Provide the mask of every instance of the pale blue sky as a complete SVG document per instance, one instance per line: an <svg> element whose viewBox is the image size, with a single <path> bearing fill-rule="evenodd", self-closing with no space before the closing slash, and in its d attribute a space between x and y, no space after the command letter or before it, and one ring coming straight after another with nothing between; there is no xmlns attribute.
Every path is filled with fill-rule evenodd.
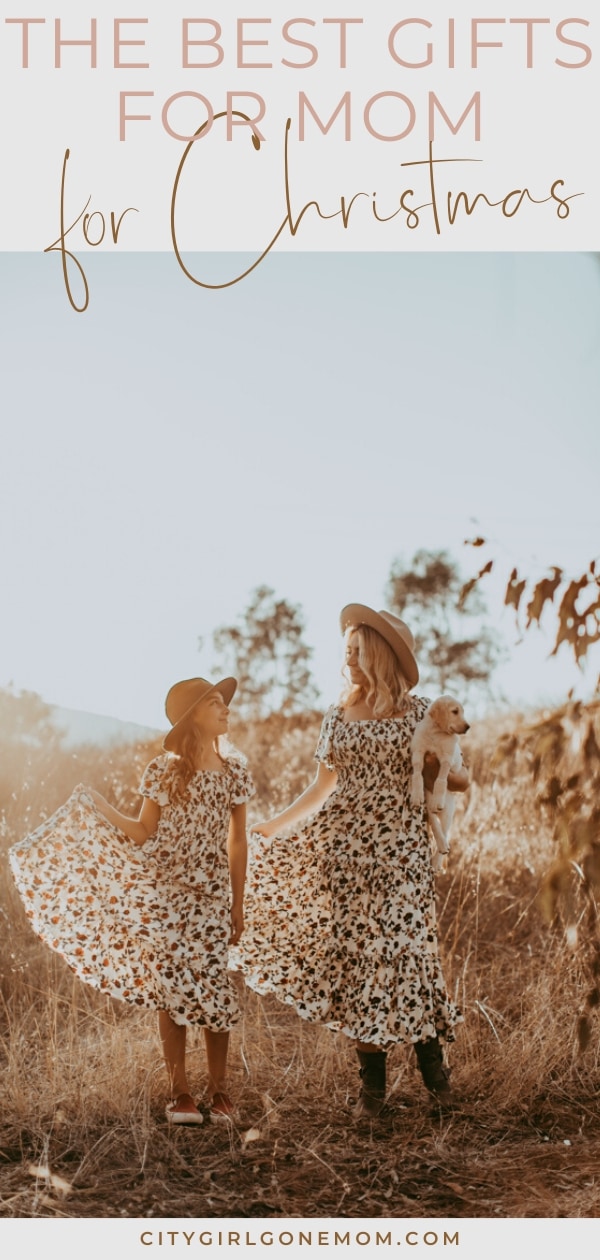
<svg viewBox="0 0 600 1260"><path fill-rule="evenodd" d="M326 702L338 692L341 649L336 617L342 604L356 600L380 607L391 561L420 547L447 547L468 568L475 558L461 543L476 530L490 538L504 576L513 562L540 574L550 562L580 568L599 551L600 264L594 256L557 254L274 254L247 280L222 292L206 292L188 282L170 254L85 255L92 301L85 315L74 314L63 291L59 255L0 254L4 400L1 499L3 617L0 632L0 684L38 690L48 701L162 726L163 693L175 678L211 671L210 654L197 651L197 640L242 611L254 587L262 582L303 607L316 675ZM550 644L536 636L514 651L498 682L511 698L533 700L561 694L577 676L564 662L545 663ZM225 277L240 269L239 258L208 256L193 263L197 274ZM501 618L498 583L489 587L495 621ZM511 619L504 614L499 623L514 643Z"/></svg>

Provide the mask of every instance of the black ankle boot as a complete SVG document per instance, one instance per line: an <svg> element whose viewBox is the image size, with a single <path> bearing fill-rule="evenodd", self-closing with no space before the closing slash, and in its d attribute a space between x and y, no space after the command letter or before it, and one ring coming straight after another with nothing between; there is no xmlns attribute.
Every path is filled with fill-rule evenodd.
<svg viewBox="0 0 600 1260"><path fill-rule="evenodd" d="M433 1097L441 1103L447 1103L451 1101L453 1096L449 1080L449 1070L444 1066L442 1051L438 1038L434 1037L415 1043L414 1047L419 1068L426 1088Z"/></svg>
<svg viewBox="0 0 600 1260"><path fill-rule="evenodd" d="M359 1109L361 1113L372 1117L379 1115L384 1103L386 1090L386 1051L374 1051L368 1052L356 1050L360 1065L359 1073L362 1081L359 1103Z"/></svg>

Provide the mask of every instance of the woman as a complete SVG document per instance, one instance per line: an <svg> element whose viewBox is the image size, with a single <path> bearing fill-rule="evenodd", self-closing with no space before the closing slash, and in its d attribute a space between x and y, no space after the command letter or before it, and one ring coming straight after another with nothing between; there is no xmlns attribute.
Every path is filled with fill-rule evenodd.
<svg viewBox="0 0 600 1260"><path fill-rule="evenodd" d="M454 1027L462 1018L447 996L438 954L431 846L424 807L411 805L411 737L429 702L410 694L419 677L412 634L404 622L391 613L352 603L341 611L341 632L347 632L346 661L349 683L341 700L325 716L316 752L318 771L313 783L280 815L251 829L257 835L251 859L247 895L246 936L235 954L250 986L293 1005L301 1016L345 1033L356 1042L361 1078L360 1111L377 1116L385 1099L386 1050L395 1043L413 1043L425 1087L442 1104L452 1096L439 1039L454 1040ZM449 779L449 790L462 791L469 783L463 769ZM306 820L303 830L290 838L279 833ZM435 762L427 771L433 780L437 770Z"/></svg>

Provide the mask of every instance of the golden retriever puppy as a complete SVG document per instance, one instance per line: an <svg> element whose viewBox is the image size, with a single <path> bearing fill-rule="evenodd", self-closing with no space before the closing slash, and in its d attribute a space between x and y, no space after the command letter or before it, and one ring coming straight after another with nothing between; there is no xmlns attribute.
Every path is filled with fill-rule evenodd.
<svg viewBox="0 0 600 1260"><path fill-rule="evenodd" d="M470 730L461 705L453 696L443 695L433 702L415 729L412 740L412 768L411 797L413 805L421 805L425 799L429 823L437 845L436 871L442 867L444 856L449 850L449 834L455 807L454 795L446 789L450 772L459 772L462 766L462 757L458 736ZM435 754L439 762L439 770L432 791L425 790L423 776L425 753Z"/></svg>

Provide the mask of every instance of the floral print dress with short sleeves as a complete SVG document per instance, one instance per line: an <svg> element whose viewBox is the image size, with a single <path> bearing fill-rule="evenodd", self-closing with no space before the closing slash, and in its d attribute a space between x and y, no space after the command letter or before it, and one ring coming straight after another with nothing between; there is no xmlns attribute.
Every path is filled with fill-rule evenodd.
<svg viewBox="0 0 600 1260"><path fill-rule="evenodd" d="M230 902L227 840L231 809L252 797L254 790L247 768L235 757L225 759L222 771L199 771L191 780L184 795L171 794L174 758L167 753L154 759L145 770L139 792L162 806L157 832L140 848L105 819L81 784L65 804L37 830L10 850L10 865L32 927L47 944L61 955L82 980L113 996L142 1007L167 1011L176 1024L200 1024L214 1031L227 1031L239 1015L234 988L227 974Z"/></svg>
<svg viewBox="0 0 600 1260"><path fill-rule="evenodd" d="M367 1043L385 1047L396 1042L410 1043L438 1035L451 1042L460 1014L447 995L438 952L431 846L424 807L413 808L410 798L412 732L427 708L427 700L412 696L407 714L396 718L345 722L343 709L336 705L326 713L315 757L337 773L336 789L297 834L253 838L247 887L245 934L232 956L251 987L293 1005L300 1015Z"/></svg>

